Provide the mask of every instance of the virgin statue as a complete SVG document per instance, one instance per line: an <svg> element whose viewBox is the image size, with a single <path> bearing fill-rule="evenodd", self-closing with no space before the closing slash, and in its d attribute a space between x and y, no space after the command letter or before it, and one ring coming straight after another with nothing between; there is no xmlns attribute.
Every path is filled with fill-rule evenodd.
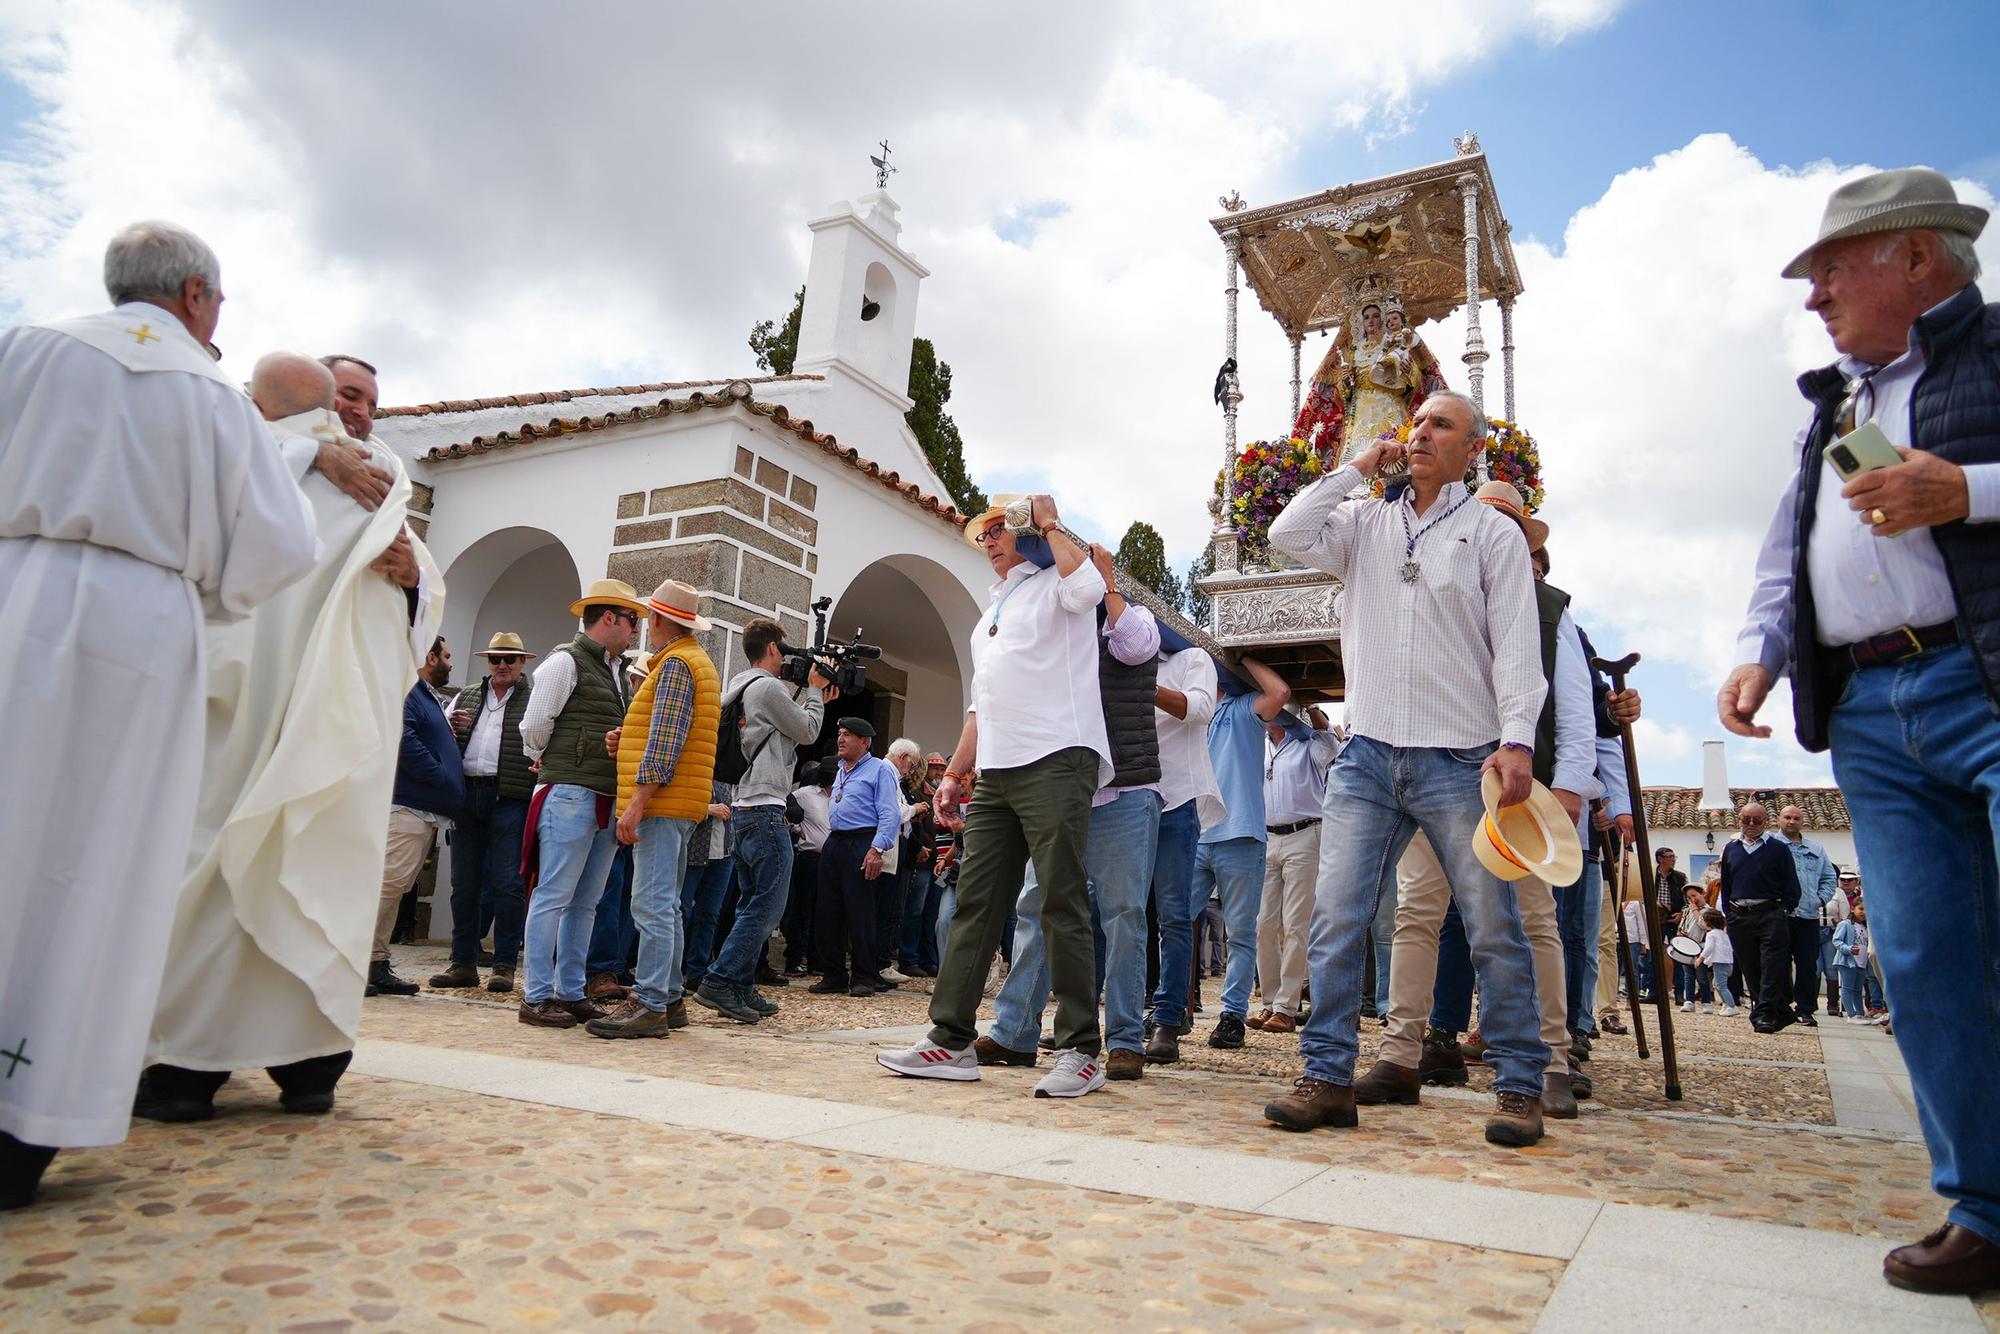
<svg viewBox="0 0 2000 1334"><path fill-rule="evenodd" d="M1384 433L1410 422L1426 395L1447 388L1435 357L1407 324L1400 301L1392 295L1366 301L1338 334L1314 375L1311 388L1292 430L1292 436L1306 440L1329 462L1329 470L1346 463Z"/></svg>

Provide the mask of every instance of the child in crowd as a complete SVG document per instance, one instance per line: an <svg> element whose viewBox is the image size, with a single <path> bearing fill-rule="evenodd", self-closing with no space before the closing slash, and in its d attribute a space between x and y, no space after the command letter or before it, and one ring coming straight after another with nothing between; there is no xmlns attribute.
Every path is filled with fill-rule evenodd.
<svg viewBox="0 0 2000 1334"><path fill-rule="evenodd" d="M1730 983L1735 964L1733 946L1725 928L1725 918L1721 911L1711 908L1704 910L1702 921L1707 930L1702 942L1700 965L1710 974L1715 995L1720 1004L1717 1013L1724 1016L1740 1015L1741 1011L1735 1002Z"/></svg>
<svg viewBox="0 0 2000 1334"><path fill-rule="evenodd" d="M1834 965L1838 972L1844 1016L1849 1024L1864 1025L1872 1022L1865 1011L1865 996L1871 953L1865 906L1857 902L1850 910L1849 917L1835 927L1832 942Z"/></svg>
<svg viewBox="0 0 2000 1334"><path fill-rule="evenodd" d="M1712 976L1705 965L1677 965L1674 969L1674 992L1683 1012L1695 1012L1698 1002L1703 1013L1713 1012ZM1703 887L1691 885L1683 891L1686 905L1677 923L1677 933L1699 943L1703 941L1708 930L1704 915L1707 909L1707 897Z"/></svg>

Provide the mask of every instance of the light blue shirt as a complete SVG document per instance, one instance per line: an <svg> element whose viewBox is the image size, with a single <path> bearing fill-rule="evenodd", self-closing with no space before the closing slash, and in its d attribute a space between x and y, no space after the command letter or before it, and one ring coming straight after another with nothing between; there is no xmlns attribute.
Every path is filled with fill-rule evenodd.
<svg viewBox="0 0 2000 1334"><path fill-rule="evenodd" d="M1268 741L1264 788L1267 825L1283 825L1322 818L1327 775L1342 746L1333 732L1316 730L1292 713L1281 713L1278 720L1286 734L1283 745L1273 746Z"/></svg>
<svg viewBox="0 0 2000 1334"><path fill-rule="evenodd" d="M1220 823L1203 829L1199 843L1211 844L1239 838L1254 838L1261 843L1267 841L1263 784L1266 741L1265 721L1256 714L1254 706L1259 696L1251 692L1218 702L1207 733L1213 770L1228 813Z"/></svg>
<svg viewBox="0 0 2000 1334"><path fill-rule="evenodd" d="M1838 889L1837 873L1823 847L1806 839L1795 841L1786 838L1793 856L1801 894L1799 903L1792 916L1818 922L1824 906Z"/></svg>
<svg viewBox="0 0 2000 1334"><path fill-rule="evenodd" d="M1812 591L1818 640L1827 645L1845 645L1905 626L1928 626L1955 619L1956 606L1942 559L1929 528L1912 529L1895 537L1875 537L1840 492L1845 483L1824 459L1806 568ZM1738 639L1737 662L1762 664L1774 679L1784 674L1789 663L1799 477L1795 471L1787 483L1759 554L1747 619ZM1914 388L1927 366L1923 347L1913 324L1905 353L1883 368L1845 356L1836 365L1850 379L1870 375L1857 402L1856 422L1874 421L1893 444L1908 447L1912 442L1911 401ZM1964 466L1970 501L1968 523L2000 521L2000 462ZM1804 451L1810 425L1795 436L1793 457Z"/></svg>
<svg viewBox="0 0 2000 1334"><path fill-rule="evenodd" d="M841 762L832 790L829 825L836 832L871 828L876 832L870 846L885 853L896 844L901 824L898 777L894 768L881 758L869 754L852 766Z"/></svg>

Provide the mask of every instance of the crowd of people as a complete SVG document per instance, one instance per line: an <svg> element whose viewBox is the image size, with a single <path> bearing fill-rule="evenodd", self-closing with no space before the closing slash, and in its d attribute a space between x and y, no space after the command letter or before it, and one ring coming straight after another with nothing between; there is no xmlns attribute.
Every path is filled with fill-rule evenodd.
<svg viewBox="0 0 2000 1334"><path fill-rule="evenodd" d="M1604 871L1635 838L1623 737L1641 702L1603 679L1571 598L1551 582L1550 531L1508 482L1464 483L1489 433L1475 400L1433 385L1405 443L1381 437L1297 494L1269 529L1273 549L1340 580L1346 725L1335 728L1254 655L1220 662L1123 597L1109 553L1068 529L1052 496L1005 497L965 526L997 580L972 636L968 710L948 756L841 714L830 663L791 668L778 623L744 625L741 665L710 660L699 588L596 580L571 604L577 635L539 656L512 630L491 636L483 680L452 695L437 572L404 522L410 483L393 454L371 443L375 369L356 357L267 356L244 395L214 368L221 270L198 237L154 222L120 232L105 258L112 312L0 337L0 702L30 735L0 814L16 932L1 985L0 1206L26 1205L57 1148L117 1142L131 1115L198 1121L232 1070L266 1067L290 1112L325 1112L352 1051L362 995L415 993L389 959L396 909L442 832L451 849L452 958L431 987L520 992L519 1022L607 1039L668 1038L696 1004L747 1026L778 1012L768 993L816 973L812 993L868 996L929 978L929 1034L876 1060L900 1077L971 1081L991 1067L1041 1067L1033 1096L1074 1099L1182 1058L1217 918L1226 948L1210 1047L1295 1034L1304 1073L1262 1109L1284 1131L1357 1126L1360 1106L1420 1105L1424 1086L1465 1083L1468 1056L1495 1072L1487 1142L1525 1148L1589 1097L1592 1039L1617 1021L1617 913ZM1801 743L1835 752L1876 917L1790 809L1747 805L1710 883L1692 886L1661 848L1654 904L1626 901L1630 987L1780 1031L1838 1007L1857 1024L1895 1012L1949 1224L1885 1262L1892 1282L1953 1292L2000 1280L2000 1159L1984 1131L2000 1044L1994 773L2000 729L2000 310L1980 301L1970 240L1984 220L1932 172L1870 175L1837 191L1819 239L1794 262L1843 359L1800 380L1814 414L1764 552L1739 666L1718 701L1724 725L1747 735L1774 679L1790 675ZM1531 805L1549 838L1533 867L1507 845L1497 813ZM1841 444L1865 426L1899 447L1901 466L1851 470ZM1358 1071L1362 1016L1386 1026L1379 1055ZM79 970L102 982L85 1005L62 982ZM122 766L108 792L100 759L115 746Z"/></svg>

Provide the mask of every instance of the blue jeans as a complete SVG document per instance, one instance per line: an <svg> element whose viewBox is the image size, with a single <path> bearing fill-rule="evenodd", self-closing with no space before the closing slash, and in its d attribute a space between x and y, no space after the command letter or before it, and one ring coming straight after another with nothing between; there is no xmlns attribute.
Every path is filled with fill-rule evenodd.
<svg viewBox="0 0 2000 1334"><path fill-rule="evenodd" d="M1933 1188L1953 1202L1948 1220L2000 1243L2000 1139L1991 1134L1992 1111L2000 1102L2000 864L1995 845L2000 822L2000 733L1970 649L1962 644L1928 652L1899 665L1855 670L1832 714L1829 732L1835 775L1849 805L1867 899L1868 923L1933 1166Z"/></svg>
<svg viewBox="0 0 2000 1334"><path fill-rule="evenodd" d="M1199 844L1190 896L1193 902L1206 904L1212 891L1219 891L1228 939L1228 959L1221 1004L1222 1012L1245 1018L1256 969L1256 921L1261 904L1266 842L1251 835L1219 842ZM1315 975L1312 992L1316 1010L1323 995ZM1358 1012L1360 977L1352 982ZM1185 1004L1186 990L1184 986L1181 1001Z"/></svg>
<svg viewBox="0 0 2000 1334"><path fill-rule="evenodd" d="M1652 976L1650 964L1650 954L1637 943L1629 943L1628 947L1632 963L1632 975L1636 977L1641 994L1640 999L1649 999L1652 988Z"/></svg>
<svg viewBox="0 0 2000 1334"><path fill-rule="evenodd" d="M1375 964L1375 1007L1377 1015L1387 1015L1389 1011L1389 990L1391 978L1391 960L1395 920L1398 904L1398 890L1397 881L1392 867L1381 885L1379 906L1369 929Z"/></svg>
<svg viewBox="0 0 2000 1334"><path fill-rule="evenodd" d="M589 947L586 973L592 977L601 973L622 974L627 970L637 938L631 910L631 895L633 872L633 853L630 847L620 846L614 856L604 892L599 901Z"/></svg>
<svg viewBox="0 0 2000 1334"><path fill-rule="evenodd" d="M482 922L481 902L489 893L493 904L494 964L500 967L515 967L521 950L525 908L521 858L528 803L520 799L500 800L496 784L475 780L467 783L467 802L446 839L452 849L450 897L452 916L451 963L471 966L477 962Z"/></svg>
<svg viewBox="0 0 2000 1334"><path fill-rule="evenodd" d="M770 937L784 909L789 889L794 850L783 806L737 807L733 815L737 885L739 892L734 922L729 934L706 967L707 974L726 984L750 985Z"/></svg>
<svg viewBox="0 0 2000 1334"><path fill-rule="evenodd" d="M1152 1019L1161 1027L1177 1027L1185 1021L1194 957L1194 922L1201 906L1193 900L1192 889L1200 828L1198 802L1191 799L1160 815L1153 872L1152 893L1159 934L1159 965L1157 987L1152 1002Z"/></svg>
<svg viewBox="0 0 2000 1334"><path fill-rule="evenodd" d="M900 969L907 973L920 966L921 940L926 932L926 909L931 897L932 874L928 865L913 865L908 876L896 961ZM920 849L913 845L907 851L913 859Z"/></svg>
<svg viewBox="0 0 2000 1334"><path fill-rule="evenodd" d="M639 949L634 997L650 1010L661 1013L682 997L681 959L683 947L682 924L678 889L684 876L688 840L696 822L664 817L641 818L633 851L632 913L639 932Z"/></svg>
<svg viewBox="0 0 2000 1334"><path fill-rule="evenodd" d="M945 890L926 867L925 871L926 895L919 928L916 959L920 968L935 974L942 955L941 934L937 929Z"/></svg>
<svg viewBox="0 0 2000 1334"><path fill-rule="evenodd" d="M1300 1038L1307 1076L1336 1085L1351 1086L1357 1050L1362 957L1382 888L1416 832L1421 828L1436 851L1464 920L1480 985L1481 1027L1497 1090L1539 1097L1550 1051L1541 1040L1532 958L1513 889L1485 870L1473 853L1472 837L1485 812L1479 791L1480 767L1493 749L1394 748L1362 735L1353 739L1329 774L1315 913L1308 958L1314 1004Z"/></svg>
<svg viewBox="0 0 2000 1334"><path fill-rule="evenodd" d="M733 858L723 856L700 866L686 865L683 872L680 906L684 935L683 974L686 982L698 984L708 968L714 944L714 935L734 868Z"/></svg>
<svg viewBox="0 0 2000 1334"><path fill-rule="evenodd" d="M1857 1017L1865 1014L1865 1000L1867 988L1866 969L1849 963L1835 963L1834 970L1836 979L1839 983L1843 1015Z"/></svg>
<svg viewBox="0 0 2000 1334"><path fill-rule="evenodd" d="M1105 1049L1142 1051L1146 955L1146 900L1152 880L1159 819L1159 793L1135 790L1091 811L1085 864L1093 901L1103 925L1106 943L1103 991ZM1041 918L1042 894L1030 871L1018 908L1014 965L995 1003L995 1020L989 1035L1002 1045L1021 1052L1036 1049L1050 984Z"/></svg>
<svg viewBox="0 0 2000 1334"><path fill-rule="evenodd" d="M524 999L529 1005L553 998L565 1001L582 1000L585 964L598 902L604 890L617 843L612 826L597 827L598 794L579 785L555 785L545 797L538 821L540 876L526 919Z"/></svg>
<svg viewBox="0 0 2000 1334"><path fill-rule="evenodd" d="M1558 929L1563 948L1568 1026L1573 1030L1594 1036L1596 1030L1594 1006L1599 966L1598 944L1602 922L1603 892L1601 863L1587 859L1578 881L1557 891Z"/></svg>
<svg viewBox="0 0 2000 1334"><path fill-rule="evenodd" d="M1722 1007L1735 1007L1736 1001L1729 984L1735 967L1732 963L1718 963L1707 966L1711 977L1717 1004Z"/></svg>

